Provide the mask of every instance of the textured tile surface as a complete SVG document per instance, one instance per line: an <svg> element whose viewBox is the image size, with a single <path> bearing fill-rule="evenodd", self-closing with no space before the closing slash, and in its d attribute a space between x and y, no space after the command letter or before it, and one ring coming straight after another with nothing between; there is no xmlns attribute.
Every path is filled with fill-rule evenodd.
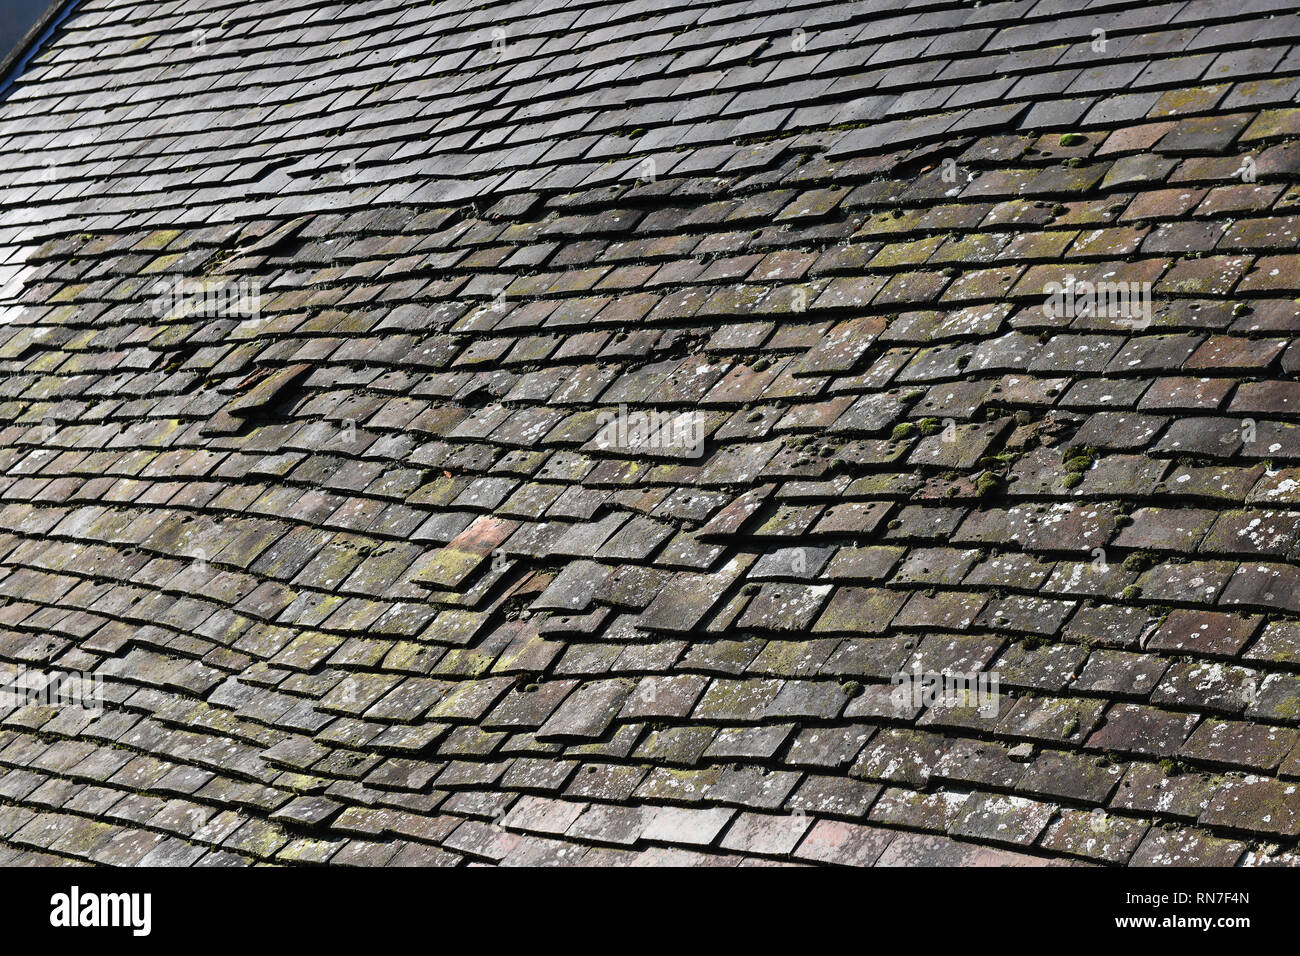
<svg viewBox="0 0 1300 956"><path fill-rule="evenodd" d="M1295 861L1300 825L1300 354L1291 335L1300 324L1300 16L1282 0L773 3L361 3L84 0L0 102L0 650L6 678L75 671L102 680L102 711L7 701L0 713L0 863L674 866L775 861L822 865L1227 865ZM909 693L921 675L998 677L995 700Z"/></svg>

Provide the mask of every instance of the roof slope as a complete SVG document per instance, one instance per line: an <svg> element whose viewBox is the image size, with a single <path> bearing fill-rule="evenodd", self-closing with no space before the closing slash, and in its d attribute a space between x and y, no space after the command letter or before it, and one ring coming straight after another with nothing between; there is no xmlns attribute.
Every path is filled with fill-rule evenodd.
<svg viewBox="0 0 1300 956"><path fill-rule="evenodd" d="M0 657L12 667L101 674L106 709L16 706L0 715L0 862L453 864L458 863L1295 863L1300 824L1300 441L1297 345L1300 19L1285 2L943 2L618 4L85 2L0 104ZM976 673L976 701L894 693L934 673ZM1073 308L1103 282L1100 307Z"/></svg>

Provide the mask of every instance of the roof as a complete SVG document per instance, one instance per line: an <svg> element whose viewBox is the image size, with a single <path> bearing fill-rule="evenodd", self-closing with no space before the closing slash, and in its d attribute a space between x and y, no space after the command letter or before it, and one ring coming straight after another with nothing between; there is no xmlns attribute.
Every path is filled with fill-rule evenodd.
<svg viewBox="0 0 1300 956"><path fill-rule="evenodd" d="M83 0L12 86L0 111L0 656L12 674L89 676L102 708L17 702L0 713L0 862L450 864L1294 864L1300 825L1300 446L1297 329L1300 16L1283 0L938 2L550 3L126 2Z"/></svg>

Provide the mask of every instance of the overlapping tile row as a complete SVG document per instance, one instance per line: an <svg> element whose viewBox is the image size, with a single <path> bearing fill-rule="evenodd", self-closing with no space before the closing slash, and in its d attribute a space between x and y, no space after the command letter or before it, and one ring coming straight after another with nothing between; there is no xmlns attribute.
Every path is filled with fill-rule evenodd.
<svg viewBox="0 0 1300 956"><path fill-rule="evenodd" d="M340 203L328 183L232 204L258 161L237 160L219 179L155 184L168 201L69 213L38 201L16 238L25 271L0 329L0 656L12 669L92 673L103 680L104 709L14 706L0 717L0 862L246 864L1293 864L1300 830L1299 81L1278 64L1213 51L1284 37L1285 17L1217 26L1217 4L1102 5L1114 35L1191 22L1178 41L1150 39L1165 89L1134 113L1034 121L849 147L845 128L774 145L732 144L677 165L589 180L492 181L476 204L400 186L436 179L384 155L382 189ZM69 96L81 69L119 72L141 125L106 114L122 160L136 144L156 143L144 110L171 109L199 94L125 42L91 62L84 50L140 30L175 42L204 21L147 6L113 26L90 3L4 108L0 128L32 129L24 104ZM909 5L900 16L976 16L991 25L968 59L1063 42L1059 59L1090 40L1052 40L1053 4ZM899 702L898 674L997 673L993 708ZM1149 315L1044 309L1047 289L1073 282L1150 284ZM381 19L310 25L325 7L276 9L302 18L304 63ZM890 24L877 6L819 5L806 10L866 35ZM269 94L251 133L274 150L293 141L271 112L292 108ZM591 115L609 118L644 101L605 77ZM607 44L579 42L600 5L550 15L574 22L552 31L608 57ZM705 89L751 68L695 61L687 73ZM367 105L378 150L384 136L432 146ZM579 126L550 142L567 159L589 155ZM482 74L524 103L528 72ZM459 49L454 31L385 55ZM474 140L433 139L464 164ZM828 94L845 111L867 108L846 86ZM732 23L726 7L691 7L690 17ZM469 59L426 74L480 78ZM522 137L501 154L538 168ZM1243 63L1204 87L1214 62ZM924 28L926 50L956 35Z"/></svg>
<svg viewBox="0 0 1300 956"><path fill-rule="evenodd" d="M413 0L264 3L202 0L186 3L81 0L60 35L7 94L0 146L13 161L0 175L5 208L0 214L1 288L19 280L28 237L169 223L192 226L371 204L490 202L499 194L607 186L646 173L692 175L752 169L778 156L815 147L835 156L865 155L893 145L998 129L1049 129L1292 102L1300 81L1268 82L1275 75L1296 73L1300 17L1286 0L1010 0L976 5L952 0L806 0L777 6L683 0L648 11L637 3L420 2Z"/></svg>

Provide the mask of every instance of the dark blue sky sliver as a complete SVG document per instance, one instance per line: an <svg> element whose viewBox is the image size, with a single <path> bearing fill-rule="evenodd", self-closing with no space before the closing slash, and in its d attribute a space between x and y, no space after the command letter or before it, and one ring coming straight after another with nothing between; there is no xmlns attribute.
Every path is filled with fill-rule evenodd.
<svg viewBox="0 0 1300 956"><path fill-rule="evenodd" d="M4 62L17 44L21 42L31 28L51 4L51 0L0 0L0 62Z"/></svg>

